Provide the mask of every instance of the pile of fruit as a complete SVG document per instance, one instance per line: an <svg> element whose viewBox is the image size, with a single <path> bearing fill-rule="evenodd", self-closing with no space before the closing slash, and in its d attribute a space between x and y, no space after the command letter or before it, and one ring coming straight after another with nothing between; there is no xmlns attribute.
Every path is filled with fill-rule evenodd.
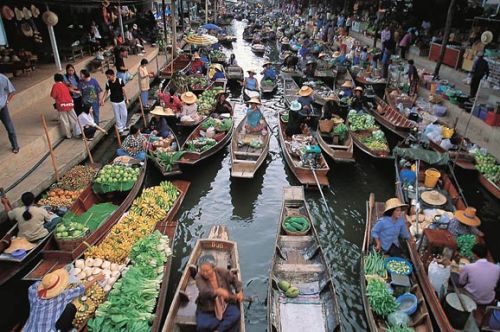
<svg viewBox="0 0 500 332"><path fill-rule="evenodd" d="M85 254L85 258L100 258L114 263L123 264L129 255L133 245L139 240L152 233L157 223L163 220L179 195L176 187L171 182L165 181L158 186L148 188L143 191L140 197L135 199L127 215L114 225L106 237L102 242L95 246L90 247Z"/></svg>
<svg viewBox="0 0 500 332"><path fill-rule="evenodd" d="M221 61L219 60L225 61L225 55L222 51L216 50L212 50L209 55L211 59L217 61Z"/></svg>
<svg viewBox="0 0 500 332"><path fill-rule="evenodd" d="M86 236L89 231L88 227L82 224L75 222L70 222L66 223L62 223L58 224L55 230L55 239L70 240L77 239Z"/></svg>
<svg viewBox="0 0 500 332"><path fill-rule="evenodd" d="M80 329L93 314L98 306L103 303L106 295L102 287L97 284L94 284L89 288L85 290L85 294L83 296L79 297L72 302L76 308L76 313L72 323L77 330Z"/></svg>
<svg viewBox="0 0 500 332"><path fill-rule="evenodd" d="M205 89L209 86L210 82L208 80L205 76L192 75L187 77L187 82L191 89L196 90L200 90Z"/></svg>
<svg viewBox="0 0 500 332"><path fill-rule="evenodd" d="M355 131L375 129L379 129L380 128L376 125L374 117L368 114L363 113L359 114L355 110L351 110L348 115L348 119L350 128L351 131Z"/></svg>
<svg viewBox="0 0 500 332"><path fill-rule="evenodd" d="M291 216L293 217L288 217L284 220L283 225L284 228L288 231L292 233L300 232L304 232L308 230L310 228L310 224L308 220L304 217L300 216Z"/></svg>
<svg viewBox="0 0 500 332"><path fill-rule="evenodd" d="M69 191L77 191L86 188L92 181L97 171L95 168L89 166L81 165L77 165L68 171L62 178L59 182L58 185L59 188Z"/></svg>
<svg viewBox="0 0 500 332"><path fill-rule="evenodd" d="M114 191L127 191L131 189L136 181L139 175L140 169L117 164L104 166L99 172L94 182L94 187L93 185L94 192L103 193Z"/></svg>
<svg viewBox="0 0 500 332"><path fill-rule="evenodd" d="M217 144L217 141L211 138L200 137L195 139L187 141L186 142L186 146L185 151L201 153L210 149Z"/></svg>
<svg viewBox="0 0 500 332"><path fill-rule="evenodd" d="M500 187L500 164L498 164L495 158L491 154L487 153L477 152L475 155L476 164L476 168L490 181L496 185Z"/></svg>
<svg viewBox="0 0 500 332"><path fill-rule="evenodd" d="M62 188L54 188L49 191L46 196L39 201L38 204L44 206L60 207L64 207L69 208L79 196L83 189L74 191L61 189Z"/></svg>
<svg viewBox="0 0 500 332"><path fill-rule="evenodd" d="M291 285L291 283L287 281L283 280L281 280L280 282L279 280L278 286L284 293L286 297L291 298L296 298L299 294L300 296L300 290L296 287Z"/></svg>
<svg viewBox="0 0 500 332"><path fill-rule="evenodd" d="M168 238L157 231L136 242L129 256L133 263L124 276L115 284L106 301L97 308L96 317L88 322L89 331L150 331L154 314L152 313L155 308L163 273L163 267L171 255Z"/></svg>
<svg viewBox="0 0 500 332"><path fill-rule="evenodd" d="M198 103L198 113L202 114L203 115L207 115L211 113L216 104L216 96L219 91L223 90L223 88L221 87L214 87L211 89L206 90L199 96Z"/></svg>
<svg viewBox="0 0 500 332"><path fill-rule="evenodd" d="M376 151L381 151L388 152L390 151L389 146L384 134L381 130L375 130L368 136L364 136L360 138L361 142L367 146L369 148Z"/></svg>

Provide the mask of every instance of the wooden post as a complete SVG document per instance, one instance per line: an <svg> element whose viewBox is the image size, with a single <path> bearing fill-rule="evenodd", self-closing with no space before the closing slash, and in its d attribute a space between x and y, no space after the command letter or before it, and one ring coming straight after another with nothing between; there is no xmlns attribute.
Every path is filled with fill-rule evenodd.
<svg viewBox="0 0 500 332"><path fill-rule="evenodd" d="M49 153L50 151L52 165L54 169L56 181L59 181L59 174L56 161L55 155L53 150L52 145L48 131L45 117L42 113L41 116L42 123L47 140L47 141L49 148Z"/></svg>
<svg viewBox="0 0 500 332"><path fill-rule="evenodd" d="M121 139L119 131L117 126L115 124L114 129L115 127L115 132L117 139L117 141L120 148L122 144L121 142Z"/></svg>
<svg viewBox="0 0 500 332"><path fill-rule="evenodd" d="M145 115L144 107L143 105L141 96L139 96L140 107L141 113L143 118L144 126L147 127L147 123Z"/></svg>
<svg viewBox="0 0 500 332"><path fill-rule="evenodd" d="M89 146L87 139L82 126L78 118L77 117L77 121L79 128L80 128L83 142L84 142L85 148L89 157L90 162L93 164L94 164L94 162Z"/></svg>
<svg viewBox="0 0 500 332"><path fill-rule="evenodd" d="M171 71L172 75L174 74L173 69L173 61L175 57L176 53L176 37L177 39L176 32L176 28L177 30L176 23L176 17L175 0L171 0L171 5L172 33L172 50L171 67Z"/></svg>

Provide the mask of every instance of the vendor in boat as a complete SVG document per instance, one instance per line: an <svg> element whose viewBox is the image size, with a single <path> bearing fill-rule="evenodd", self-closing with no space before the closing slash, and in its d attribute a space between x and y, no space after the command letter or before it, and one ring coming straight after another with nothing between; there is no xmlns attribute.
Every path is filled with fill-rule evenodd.
<svg viewBox="0 0 500 332"><path fill-rule="evenodd" d="M460 272L458 284L462 286L467 293L479 305L485 305L494 304L496 296L496 289L500 276L500 266L487 260L487 247L483 244L475 244L472 249L473 254L475 259L474 263L465 265Z"/></svg>
<svg viewBox="0 0 500 332"><path fill-rule="evenodd" d="M276 71L271 66L271 62L267 61L263 64L264 71L261 73L263 76L263 81L268 80L275 81L277 77Z"/></svg>
<svg viewBox="0 0 500 332"><path fill-rule="evenodd" d="M316 62L314 60L310 60L306 63L306 67L305 67L303 72L307 80L311 80L314 79L315 73Z"/></svg>
<svg viewBox="0 0 500 332"><path fill-rule="evenodd" d="M181 122L190 122L194 121L197 122L201 120L200 116L197 112L198 108L197 101L197 96L193 92L189 91L181 95L182 104L181 113L179 114Z"/></svg>
<svg viewBox="0 0 500 332"><path fill-rule="evenodd" d="M147 143L146 139L142 134L137 126L133 125L130 128L129 134L123 142L121 147L117 149L117 156L127 156L131 157L140 161L144 161L146 156Z"/></svg>
<svg viewBox="0 0 500 332"><path fill-rule="evenodd" d="M351 104L351 108L357 110L362 110L364 107L366 103L365 97L363 95L363 88L359 86L354 89L354 94L353 99Z"/></svg>
<svg viewBox="0 0 500 332"><path fill-rule="evenodd" d="M341 86L341 90L339 94L341 98L347 97L348 98L352 96L353 94L353 84L351 80L345 80L345 81Z"/></svg>
<svg viewBox="0 0 500 332"><path fill-rule="evenodd" d="M297 134L301 134L302 132L301 126L302 126L304 118L299 112L301 111L302 107L302 105L297 101L295 100L290 103L288 121L286 125L286 131L287 136L292 136Z"/></svg>
<svg viewBox="0 0 500 332"><path fill-rule="evenodd" d="M375 242L375 250L383 252L391 256L401 256L402 252L399 241L399 236L407 240L410 239L410 235L403 217L403 210L408 206L402 203L398 198L392 198L386 201L383 215L376 223L372 229L371 235Z"/></svg>
<svg viewBox="0 0 500 332"><path fill-rule="evenodd" d="M202 74L204 70L205 64L201 59L199 53L195 53L192 58L192 60L190 64L190 70L191 74Z"/></svg>
<svg viewBox="0 0 500 332"><path fill-rule="evenodd" d="M329 94L325 99L325 103L322 108L322 119L332 119L333 115L337 115L340 113L340 109L337 101L337 97L333 94Z"/></svg>
<svg viewBox="0 0 500 332"><path fill-rule="evenodd" d="M73 329L72 322L76 314L77 310L72 301L85 293L85 290L91 287L97 282L101 281L105 278L103 274L98 275L90 281L80 284L74 288L69 288L70 282L70 277L66 269L62 268L46 274L41 281L36 282L29 287L28 292L28 297L30 305L30 312L29 317L22 330L26 332L51 331L69 331Z"/></svg>
<svg viewBox="0 0 500 332"><path fill-rule="evenodd" d="M480 219L476 215L476 209L472 207L468 207L464 210L458 210L454 212L454 218L451 219L448 226L448 231L456 237L463 235L471 235L484 236L484 234L477 228L481 223Z"/></svg>
<svg viewBox="0 0 500 332"><path fill-rule="evenodd" d="M176 116L172 109L165 110L162 106L156 106L150 113L152 117L148 125L147 131L146 133L152 134L159 137L166 138L172 135L172 133L168 125L167 120L167 116Z"/></svg>
<svg viewBox="0 0 500 332"><path fill-rule="evenodd" d="M317 66L315 67L319 70L326 70L331 68L331 65L325 60L326 56L326 53L322 52L318 54Z"/></svg>
<svg viewBox="0 0 500 332"><path fill-rule="evenodd" d="M213 65L213 67L215 70L215 72L212 78L212 81L215 81L220 79L223 80L226 78L224 73L223 68L221 64L217 64Z"/></svg>
<svg viewBox="0 0 500 332"><path fill-rule="evenodd" d="M289 69L290 70L296 70L297 64L298 66L299 59L297 56L290 51L286 51L284 54L284 58L282 66Z"/></svg>
<svg viewBox="0 0 500 332"><path fill-rule="evenodd" d="M230 56L230 57L228 61L228 66L238 66L238 64L236 60L235 55L233 52Z"/></svg>
<svg viewBox="0 0 500 332"><path fill-rule="evenodd" d="M173 87L171 87L168 93L159 93L160 103L164 108L168 108L172 109L176 113L181 111L182 105L182 103L180 99L176 94L176 89Z"/></svg>
<svg viewBox="0 0 500 332"><path fill-rule="evenodd" d="M265 131L266 125L263 120L263 116L260 109L261 101L257 98L251 98L248 102L249 107L246 113L247 117L245 127L245 133L254 133L261 132Z"/></svg>
<svg viewBox="0 0 500 332"><path fill-rule="evenodd" d="M300 97L299 96L298 101L301 105L303 110L305 110L312 109L313 99L312 94L313 96L314 90L309 86L305 86L305 85L300 88L300 89L298 93Z"/></svg>
<svg viewBox="0 0 500 332"><path fill-rule="evenodd" d="M249 70L247 71L249 76L245 78L243 84L244 88L253 91L258 91L259 89L259 85L258 80L253 76L257 73L253 70Z"/></svg>
<svg viewBox="0 0 500 332"><path fill-rule="evenodd" d="M225 114L231 114L233 110L231 104L227 101L228 93L222 90L217 93L216 98L216 104L214 110L212 114L218 115Z"/></svg>
<svg viewBox="0 0 500 332"><path fill-rule="evenodd" d="M197 331L203 332L224 331L230 332L238 331L241 315L239 307L239 303L244 299L241 282L237 278L237 276L226 268L217 267L215 259L212 255L204 255L199 258L198 263L198 272L195 279L199 294L196 300L197 307L196 312L196 317Z"/></svg>
<svg viewBox="0 0 500 332"><path fill-rule="evenodd" d="M2 196L1 201L4 207L5 212L7 212L9 219L16 221L18 226L18 230L17 237L22 237L31 242L35 242L43 238L52 231L60 220L61 219L54 214L50 213L45 209L41 207L33 206L35 199L34 193L28 192L22 193L21 200L24 206L13 208L8 198Z"/></svg>

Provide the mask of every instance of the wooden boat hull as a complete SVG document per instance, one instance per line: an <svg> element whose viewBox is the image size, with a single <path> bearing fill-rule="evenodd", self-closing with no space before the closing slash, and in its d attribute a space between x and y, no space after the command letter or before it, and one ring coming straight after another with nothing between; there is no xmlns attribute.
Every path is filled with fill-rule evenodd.
<svg viewBox="0 0 500 332"><path fill-rule="evenodd" d="M324 256L315 227L307 208L303 187L284 187L283 192L283 199L281 215L275 243L275 248L270 270L267 304L268 331L335 331L340 330L340 319L338 302L329 269ZM310 220L311 228L304 236L291 236L286 234L282 228L282 223L287 217L301 215ZM283 279L300 289L301 293L296 299L285 298L277 283Z"/></svg>
<svg viewBox="0 0 500 332"><path fill-rule="evenodd" d="M243 69L239 66L230 66L226 67L226 76L228 80L239 80L243 81L244 79L244 74Z"/></svg>
<svg viewBox="0 0 500 332"><path fill-rule="evenodd" d="M276 91L277 87L277 83L276 81L271 84L263 84L263 80L261 80L260 86L261 94L270 94Z"/></svg>
<svg viewBox="0 0 500 332"><path fill-rule="evenodd" d="M246 115L245 117L234 131L231 140L231 177L238 178L253 178L257 170L261 167L268 155L270 139L270 132L263 138L264 144L260 151L251 148L247 146L241 147L238 146L238 142L240 138L240 133L246 122ZM246 152L242 150L246 148Z"/></svg>
<svg viewBox="0 0 500 332"><path fill-rule="evenodd" d="M440 145L433 141L429 139L429 145L431 149L437 152L442 153L450 153L450 159L459 167L465 170L476 171L475 162L473 155L467 152L448 151L442 148Z"/></svg>
<svg viewBox="0 0 500 332"><path fill-rule="evenodd" d="M191 60L188 55L184 54L181 54L163 68L160 72L160 77L163 78L169 79L171 78L173 73L183 70L188 66L191 61Z"/></svg>
<svg viewBox="0 0 500 332"><path fill-rule="evenodd" d="M366 291L366 282L364 270L364 258L370 253L371 230L377 219L383 215L384 207L385 204L380 202L375 202L374 194L370 194L370 201L366 203L366 211L367 211L365 232L363 244L363 256L360 261L360 272L361 274L360 281L363 303L370 331L381 332L386 330L386 325L383 320L376 316L369 303ZM410 316L410 325L417 331L433 332L433 327L428 308L424 299L424 295L423 290L419 283L417 271L410 276L410 278L412 293L418 298L418 308L416 312ZM415 262L410 254L411 263L415 266ZM410 244L410 241L406 241L409 248Z"/></svg>
<svg viewBox="0 0 500 332"><path fill-rule="evenodd" d="M478 173L479 181L484 188L497 199L500 200L500 188L499 188L493 183L489 180L482 174L479 171Z"/></svg>
<svg viewBox="0 0 500 332"><path fill-rule="evenodd" d="M376 97L375 99L377 107L376 109L372 108L368 109L369 113L373 116L378 123L389 130L393 133L402 138L406 138L409 134L412 129L416 128L416 126L402 114L397 110L393 108L380 98ZM381 109L383 113L378 112L378 108L382 108Z"/></svg>
<svg viewBox="0 0 500 332"><path fill-rule="evenodd" d="M206 254L210 254L215 257L217 266L223 268L229 268L241 281L241 272L239 264L239 256L236 242L228 240L227 229L223 226L212 226L208 239L199 239L196 244L191 254L180 280L166 319L162 329L163 332L173 332L196 331L196 299L198 295L198 290L194 279L197 273L197 268L196 266L198 258ZM239 330L241 332L245 332L244 306L240 302L239 307L241 316Z"/></svg>
<svg viewBox="0 0 500 332"><path fill-rule="evenodd" d="M258 55L262 55L264 54L266 50L265 47L256 47L252 46L251 48L252 52L253 52Z"/></svg>
<svg viewBox="0 0 500 332"><path fill-rule="evenodd" d="M152 163L158 170L162 175L165 179L166 178L182 174L182 172L177 164L174 163L171 170L167 171L166 169L158 160L153 154L150 158L152 162ZM175 142L177 147L177 151L179 150L180 146L177 135L175 133L170 127L168 127L169 131L173 134Z"/></svg>
<svg viewBox="0 0 500 332"><path fill-rule="evenodd" d="M361 140L361 139L365 133L362 133L353 131L349 131L351 135L354 145L360 150L366 154L373 158L380 159L393 159L393 157L391 156L389 151L373 150L366 146Z"/></svg>
<svg viewBox="0 0 500 332"><path fill-rule="evenodd" d="M298 92L300 88L299 87L297 83L290 77L283 77L283 92L284 100L288 108L293 101L298 99Z"/></svg>
<svg viewBox="0 0 500 332"><path fill-rule="evenodd" d="M323 136L323 134L318 132L318 134L316 137L319 145L325 154L327 154L333 161L341 163L351 163L355 161L353 154L354 145L353 140L350 133L348 131L344 144L340 145L332 144L328 144Z"/></svg>
<svg viewBox="0 0 500 332"><path fill-rule="evenodd" d="M309 187L316 188L318 182L320 186L329 186L329 181L327 175L329 167L326 161L322 155L320 157L320 168L316 168L313 173L312 168L300 166L297 159L292 156L289 150L288 144L287 142L291 140L286 137L285 128L286 130L286 124L282 121L280 112L279 119L279 141L282 148L283 154L286 162L289 167L299 182L309 188ZM317 176L315 178L314 172Z"/></svg>

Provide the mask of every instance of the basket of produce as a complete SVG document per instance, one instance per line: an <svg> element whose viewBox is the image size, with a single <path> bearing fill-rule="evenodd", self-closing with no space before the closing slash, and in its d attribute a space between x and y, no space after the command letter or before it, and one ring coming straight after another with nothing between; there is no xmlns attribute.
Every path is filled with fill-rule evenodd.
<svg viewBox="0 0 500 332"><path fill-rule="evenodd" d="M301 215L290 215L283 220L282 227L287 235L296 236L301 236L306 235L309 231L311 227L310 221L305 216Z"/></svg>
<svg viewBox="0 0 500 332"><path fill-rule="evenodd" d="M223 90L223 88L221 87L215 87L206 90L199 96L198 101L198 113L202 114L203 115L209 115L212 111L215 106L216 102L216 96L219 91Z"/></svg>
<svg viewBox="0 0 500 332"><path fill-rule="evenodd" d="M89 234L90 232L89 228L83 224L75 222L69 222L67 223L61 223L57 226L55 230L55 234L54 238L58 247L62 251L72 251L80 245Z"/></svg>
<svg viewBox="0 0 500 332"><path fill-rule="evenodd" d="M73 203L77 200L83 189L74 191L70 190L65 190L57 187L52 189L47 193L46 197L43 198L37 203L42 206L47 206L57 208L67 208L71 207Z"/></svg>
<svg viewBox="0 0 500 332"><path fill-rule="evenodd" d="M332 131L334 124L334 123L333 119L321 119L323 120L319 120L319 127L320 131L324 133L328 133Z"/></svg>
<svg viewBox="0 0 500 332"><path fill-rule="evenodd" d="M140 173L140 169L121 165L106 165L99 172L97 176L94 181L92 188L95 193L106 193L115 191L119 191L123 192L131 190L135 183Z"/></svg>
<svg viewBox="0 0 500 332"><path fill-rule="evenodd" d="M405 293L401 295L396 299L396 300L399 305L399 309L398 310L403 312L410 316L415 313L418 307L418 300L416 296L414 294L410 293Z"/></svg>
<svg viewBox="0 0 500 332"><path fill-rule="evenodd" d="M409 275L412 273L413 269L412 264L406 260L402 258L398 257L390 257L385 259L384 264L386 269L391 273L405 275Z"/></svg>
<svg viewBox="0 0 500 332"><path fill-rule="evenodd" d="M210 83L206 77L202 76L192 75L194 76L188 76L187 79L188 86L189 86L191 90L199 91L207 89L209 87Z"/></svg>

